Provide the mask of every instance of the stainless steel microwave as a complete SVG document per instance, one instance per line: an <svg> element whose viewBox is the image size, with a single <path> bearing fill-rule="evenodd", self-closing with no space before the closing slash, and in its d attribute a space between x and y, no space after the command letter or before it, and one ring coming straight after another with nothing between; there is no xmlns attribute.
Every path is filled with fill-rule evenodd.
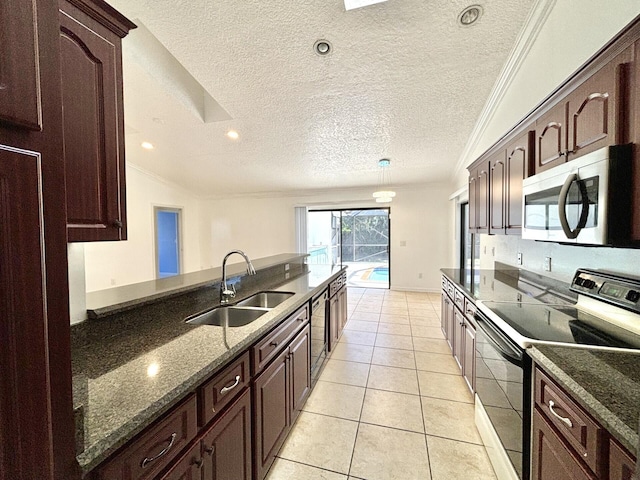
<svg viewBox="0 0 640 480"><path fill-rule="evenodd" d="M631 145L622 145L603 148L577 159L542 172L523 181L523 221L522 238L546 241L591 245L628 246L630 242L631 216L632 158Z"/></svg>

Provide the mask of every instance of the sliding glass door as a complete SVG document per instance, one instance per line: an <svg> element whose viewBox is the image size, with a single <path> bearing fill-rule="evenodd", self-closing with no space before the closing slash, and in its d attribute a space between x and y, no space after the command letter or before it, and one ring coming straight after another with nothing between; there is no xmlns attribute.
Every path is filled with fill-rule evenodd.
<svg viewBox="0 0 640 480"><path fill-rule="evenodd" d="M310 255L309 262L348 266L348 285L367 288L390 288L390 258L389 254L390 234L390 208L380 209L355 209L308 211L308 244L307 251Z"/></svg>

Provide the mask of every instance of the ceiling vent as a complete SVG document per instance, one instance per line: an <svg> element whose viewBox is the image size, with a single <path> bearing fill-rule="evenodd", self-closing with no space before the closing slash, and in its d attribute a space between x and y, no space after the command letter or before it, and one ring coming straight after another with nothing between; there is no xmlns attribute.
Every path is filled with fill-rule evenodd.
<svg viewBox="0 0 640 480"><path fill-rule="evenodd" d="M479 20L482 15L483 11L482 7L479 5L471 5L463 10L458 17L458 22L463 26L470 26L475 24Z"/></svg>

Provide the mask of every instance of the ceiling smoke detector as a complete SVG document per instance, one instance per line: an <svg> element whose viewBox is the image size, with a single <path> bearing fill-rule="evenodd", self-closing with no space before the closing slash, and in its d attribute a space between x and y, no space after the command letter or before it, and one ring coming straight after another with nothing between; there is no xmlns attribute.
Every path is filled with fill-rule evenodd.
<svg viewBox="0 0 640 480"><path fill-rule="evenodd" d="M482 15L483 11L482 7L479 5L471 5L463 10L458 17L458 22L463 26L470 26L474 24L479 20Z"/></svg>
<svg viewBox="0 0 640 480"><path fill-rule="evenodd" d="M316 41L313 48L315 53L321 56L325 56L329 54L331 52L332 48L332 47L330 42L326 40L320 40Z"/></svg>

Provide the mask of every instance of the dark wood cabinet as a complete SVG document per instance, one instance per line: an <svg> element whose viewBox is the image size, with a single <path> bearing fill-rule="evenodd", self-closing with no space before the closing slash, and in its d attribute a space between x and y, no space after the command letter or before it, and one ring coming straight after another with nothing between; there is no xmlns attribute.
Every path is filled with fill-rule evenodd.
<svg viewBox="0 0 640 480"><path fill-rule="evenodd" d="M1 0L0 5L0 207L0 321L0 446L0 477L15 480L78 479L79 475L75 459L70 354L70 332L68 306L67 259L64 197L65 193L61 122L60 71L58 37L57 4L54 0Z"/></svg>
<svg viewBox="0 0 640 480"><path fill-rule="evenodd" d="M488 162L483 161L469 169L469 228L472 233L489 233L490 209L490 200L489 196L490 192L490 166Z"/></svg>
<svg viewBox="0 0 640 480"><path fill-rule="evenodd" d="M523 202L522 193L522 184L524 179L527 178L532 170L531 165L531 161L534 149L534 131L528 131L509 144L506 149L506 170L505 195L505 232L508 234L520 234L523 220L522 217Z"/></svg>
<svg viewBox="0 0 640 480"><path fill-rule="evenodd" d="M454 308L453 313L453 356L462 371L463 366L464 344L465 335L464 334L464 317L458 308Z"/></svg>
<svg viewBox="0 0 640 480"><path fill-rule="evenodd" d="M594 480L598 478L588 470L571 451L538 410L534 408L532 433L533 438L532 451L532 479L537 480L555 480L559 479L574 480Z"/></svg>
<svg viewBox="0 0 640 480"><path fill-rule="evenodd" d="M636 462L632 456L616 442L611 439L609 445L609 480L634 480L633 476L636 470Z"/></svg>
<svg viewBox="0 0 640 480"><path fill-rule="evenodd" d="M201 447L199 441L171 467L169 471L160 477L160 480L202 480L202 469L204 462L201 453Z"/></svg>
<svg viewBox="0 0 640 480"><path fill-rule="evenodd" d="M489 178L490 182L489 195L489 233L504 233L505 223L505 193L507 174L504 151L501 151L489 161Z"/></svg>
<svg viewBox="0 0 640 480"><path fill-rule="evenodd" d="M135 25L101 0L60 0L60 50L62 69L62 81L64 157L66 170L66 189L68 241L126 240L124 132L121 52L121 40Z"/></svg>
<svg viewBox="0 0 640 480"><path fill-rule="evenodd" d="M631 51L628 49L607 64L585 81L572 92L567 99L568 119L568 160L609 145L627 143L625 128L627 120L626 110L630 104L627 94L628 77L630 73L628 65L631 60Z"/></svg>
<svg viewBox="0 0 640 480"><path fill-rule="evenodd" d="M251 411L251 405L250 388L245 391L211 428L204 436L202 440L202 480L250 480L252 473Z"/></svg>
<svg viewBox="0 0 640 480"><path fill-rule="evenodd" d="M469 317L473 318L475 311L475 305L456 287L443 276L442 280L441 319L441 328L464 378L471 391L475 392L475 382L476 372L475 361L476 329Z"/></svg>
<svg viewBox="0 0 640 480"><path fill-rule="evenodd" d="M536 174L555 166L566 162L567 138L567 104L563 101L553 107L545 114L536 120L535 127L535 172Z"/></svg>
<svg viewBox="0 0 640 480"><path fill-rule="evenodd" d="M145 480L154 478L165 469L169 467L179 454L191 441L195 439L198 431L197 422L197 404L196 395L191 395L183 402L161 420L152 425L137 438L121 449L121 451L99 468L96 474L96 478L102 480ZM179 476L169 478L184 478Z"/></svg>
<svg viewBox="0 0 640 480"><path fill-rule="evenodd" d="M348 319L347 310L347 290L346 286L342 286L329 300L329 350L332 351L336 346Z"/></svg>
<svg viewBox="0 0 640 480"><path fill-rule="evenodd" d="M275 455L283 443L311 388L309 367L310 363L309 337L310 328L308 324L304 328L277 357L254 381L254 437L255 441L254 458L255 479L262 480L275 459Z"/></svg>

